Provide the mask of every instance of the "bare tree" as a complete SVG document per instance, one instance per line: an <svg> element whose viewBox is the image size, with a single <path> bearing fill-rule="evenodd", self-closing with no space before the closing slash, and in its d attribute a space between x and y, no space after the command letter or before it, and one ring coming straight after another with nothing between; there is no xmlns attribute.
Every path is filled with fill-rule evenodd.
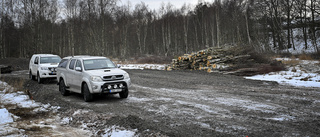
<svg viewBox="0 0 320 137"><path fill-rule="evenodd" d="M133 12L133 16L135 20L136 32L138 42L139 50L139 54L142 55L145 51L146 47L146 40L148 33L148 25L150 20L148 18L148 13L150 16L150 12L148 10L147 4L146 6L145 3L141 2L141 4L137 4L134 11Z"/></svg>
<svg viewBox="0 0 320 137"><path fill-rule="evenodd" d="M317 52L319 52L319 49L317 45L316 29L315 28L316 24L315 19L316 12L319 10L316 9L316 5L315 5L317 0L310 0L310 5L308 6L311 12L311 19L310 28L310 32L312 43L312 44Z"/></svg>

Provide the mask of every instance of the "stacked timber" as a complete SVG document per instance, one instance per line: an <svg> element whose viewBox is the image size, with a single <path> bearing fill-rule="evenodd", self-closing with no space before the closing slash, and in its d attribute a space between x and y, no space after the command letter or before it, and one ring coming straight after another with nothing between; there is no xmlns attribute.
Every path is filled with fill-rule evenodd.
<svg viewBox="0 0 320 137"><path fill-rule="evenodd" d="M189 54L185 54L177 58L172 60L171 67L169 67L170 69L177 70L184 70L188 69L193 70L204 70L208 72L219 71L224 71L231 70L238 67L245 62L246 63L250 63L255 61L249 57L252 57L240 47L230 46L232 47L212 47Z"/></svg>

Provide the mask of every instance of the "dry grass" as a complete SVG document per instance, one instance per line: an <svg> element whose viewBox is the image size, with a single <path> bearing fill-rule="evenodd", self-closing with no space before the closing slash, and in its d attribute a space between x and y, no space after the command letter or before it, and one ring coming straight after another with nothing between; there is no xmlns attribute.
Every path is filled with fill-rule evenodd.
<svg viewBox="0 0 320 137"><path fill-rule="evenodd" d="M8 92L12 92L23 91L24 89L24 85L26 81L25 79L19 78L15 78L7 79L1 78L1 81L3 81L9 84L7 85L9 86L10 84L10 86L9 90L5 91L8 93ZM8 87L0 87L3 89L8 88Z"/></svg>
<svg viewBox="0 0 320 137"><path fill-rule="evenodd" d="M314 58L310 55L305 54L301 54L301 56L300 54L298 58L301 60L314 60Z"/></svg>
<svg viewBox="0 0 320 137"><path fill-rule="evenodd" d="M285 68L282 64L278 64L276 65L272 63L270 64L263 64L258 67L258 74L266 74L271 72L275 72L284 70Z"/></svg>
<svg viewBox="0 0 320 137"><path fill-rule="evenodd" d="M288 60L282 60L281 62L286 65L298 65L300 62L300 60L297 60L295 56L290 56L292 57Z"/></svg>
<svg viewBox="0 0 320 137"><path fill-rule="evenodd" d="M297 65L301 62L298 60L284 60L280 62L284 63L282 64L289 65Z"/></svg>

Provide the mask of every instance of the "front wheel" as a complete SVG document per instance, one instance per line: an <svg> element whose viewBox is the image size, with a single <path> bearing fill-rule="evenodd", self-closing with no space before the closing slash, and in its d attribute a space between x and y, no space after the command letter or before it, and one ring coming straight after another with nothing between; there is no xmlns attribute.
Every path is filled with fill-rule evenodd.
<svg viewBox="0 0 320 137"><path fill-rule="evenodd" d="M43 81L43 80L40 76L39 71L37 74L37 81L40 85Z"/></svg>
<svg viewBox="0 0 320 137"><path fill-rule="evenodd" d="M35 80L35 76L33 75L32 74L31 69L29 72L29 76L30 80Z"/></svg>
<svg viewBox="0 0 320 137"><path fill-rule="evenodd" d="M90 92L88 87L86 83L82 85L84 86L82 88L83 92L84 100L86 102L89 102L93 100L93 96Z"/></svg>
<svg viewBox="0 0 320 137"><path fill-rule="evenodd" d="M121 99L122 98L127 98L129 93L128 89L124 89L126 90L119 93Z"/></svg>
<svg viewBox="0 0 320 137"><path fill-rule="evenodd" d="M63 79L61 81L60 79L59 86L59 90L62 95L65 96L69 95L70 92L67 90L66 91L66 87Z"/></svg>

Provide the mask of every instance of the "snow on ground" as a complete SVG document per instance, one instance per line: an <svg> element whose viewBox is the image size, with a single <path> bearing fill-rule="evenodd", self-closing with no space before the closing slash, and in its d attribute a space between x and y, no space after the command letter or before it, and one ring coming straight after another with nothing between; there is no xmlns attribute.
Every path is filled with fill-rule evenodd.
<svg viewBox="0 0 320 137"><path fill-rule="evenodd" d="M163 64L118 64L122 67L119 68L124 69L138 69L142 70L146 69L159 70L165 70L167 65Z"/></svg>
<svg viewBox="0 0 320 137"><path fill-rule="evenodd" d="M46 118L29 121L32 123L21 123L23 120L19 117L9 112L10 109L15 109L30 108L30 110L33 113L53 111L58 111L59 107L53 106L49 104L42 104L34 101L30 99L28 95L21 91L14 92L14 88L4 82L0 81L0 136L11 136L13 137L18 136L28 136L25 134L25 130L16 126L30 127L35 126L52 128L54 130L38 134L40 136L98 136L90 131L84 129L80 129L69 127L62 126L69 123L70 119L69 117L61 118L57 116L53 118ZM124 128L116 126L107 127L103 135L105 137L133 137L137 131L127 130ZM82 125L85 127L87 125Z"/></svg>
<svg viewBox="0 0 320 137"><path fill-rule="evenodd" d="M313 46L312 41L309 37L307 40L307 42L306 44L303 38L303 30L300 28L296 28L292 30L293 32L293 44L291 43L295 48L291 48L283 50L278 51L278 49L276 49L272 48L273 51L277 53L277 52L282 53L289 53L294 54L296 55L305 53L307 54L312 53L316 53L316 49L314 45ZM274 47L273 44L273 40L270 36L269 40L270 39L269 45L270 47ZM319 46L320 37L317 37L317 43ZM282 32L285 34L288 32ZM307 46L304 45L307 44ZM285 44L287 44L286 42Z"/></svg>
<svg viewBox="0 0 320 137"><path fill-rule="evenodd" d="M133 137L135 134L135 132L127 130L123 128L120 128L116 126L112 126L111 128L108 128L104 130L106 131L105 134L102 135L102 137Z"/></svg>
<svg viewBox="0 0 320 137"><path fill-rule="evenodd" d="M320 75L319 70L320 62L318 61L306 60L302 60L286 58L278 58L275 60L284 61L288 61L292 60L300 62L298 63L300 64L292 65L292 64L288 67L287 71L273 72L269 73L269 74L259 75L248 77L244 77L247 79L259 80L270 81L275 81L279 83L279 84L290 85L300 87L320 87ZM313 69L311 68L314 67Z"/></svg>

